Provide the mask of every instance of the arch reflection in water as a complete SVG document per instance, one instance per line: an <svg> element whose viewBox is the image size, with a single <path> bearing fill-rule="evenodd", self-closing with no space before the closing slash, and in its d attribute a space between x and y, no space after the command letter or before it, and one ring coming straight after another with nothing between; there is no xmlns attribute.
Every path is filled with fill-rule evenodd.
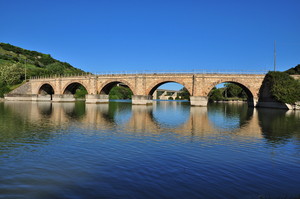
<svg viewBox="0 0 300 199"><path fill-rule="evenodd" d="M240 128L246 124L251 118L253 114L253 108L248 108L247 104L243 103L213 103L208 105L208 116L217 128L223 131L233 131Z"/></svg>
<svg viewBox="0 0 300 199"><path fill-rule="evenodd" d="M153 119L159 125L163 127L175 128L184 124L188 120L189 116L189 110L190 106L189 106L188 102L168 101L156 101L153 105L153 109L152 113Z"/></svg>
<svg viewBox="0 0 300 199"><path fill-rule="evenodd" d="M100 128L104 128L106 127L110 128L114 126L115 127L118 125L122 126L128 122L131 116L131 109L129 104L127 103L120 103L111 101L109 104L86 104L86 115L88 116L81 121L85 124L89 123L88 124L91 126L94 124Z"/></svg>
<svg viewBox="0 0 300 199"><path fill-rule="evenodd" d="M296 112L279 112L275 110L267 113L258 109L249 110L245 113L240 113L234 107L228 114L224 114L224 108L218 111L218 106L209 108L199 107L178 106L179 111L174 113L188 112L179 123L172 125L163 119L156 119L161 111L171 110L174 104L156 104L154 109L150 106L132 106L128 104L94 104L90 105L66 103L56 103L6 102L0 104L0 162L4 163L1 168L0 191L4 198L15 198L17 193L20 198L40 198L41 195L46 198L72 197L76 195L81 198L110 198L128 198L133 196L137 198L156 197L158 192L162 198L175 198L180 195L180 198L243 198L245 194L252 198L269 193L273 193L274 198L289 191L291 197L299 193L299 121L300 115ZM233 117L232 124L223 130L221 125L215 121L226 124L226 118L214 120L213 116L219 117L229 117L229 122ZM285 141L273 141L275 137ZM116 190L122 190L116 194ZM240 117L237 122L236 117Z"/></svg>
<svg viewBox="0 0 300 199"><path fill-rule="evenodd" d="M46 142L54 136L50 132L54 131L57 125L53 122L51 118L53 114L52 110L52 104L47 102L34 103L28 102L6 102L4 103L0 103L0 142L5 143L3 146L4 148L15 147L19 147L23 145L22 144L35 146L36 143L43 144L48 143Z"/></svg>
<svg viewBox="0 0 300 199"><path fill-rule="evenodd" d="M14 102L8 102L4 105L16 114L28 119L32 123L40 122L43 117L43 122L50 123L57 126L62 125L66 126L71 125L76 125L82 128L89 128L105 130L113 129L124 132L139 132L155 134L170 132L183 136L207 136L221 132L236 133L234 134L260 138L262 134L257 115L257 112L252 109L244 109L243 107L227 107L227 112L224 112L224 106L208 107L193 107L187 106L183 103L175 102L158 102L151 106L133 106L129 103L111 102L107 104L66 103Z"/></svg>

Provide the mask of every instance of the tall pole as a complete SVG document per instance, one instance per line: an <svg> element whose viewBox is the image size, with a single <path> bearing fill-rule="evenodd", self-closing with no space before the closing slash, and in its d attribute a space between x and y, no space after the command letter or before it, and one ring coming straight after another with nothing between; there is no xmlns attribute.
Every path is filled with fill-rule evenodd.
<svg viewBox="0 0 300 199"><path fill-rule="evenodd" d="M274 71L276 71L276 40L274 40Z"/></svg>

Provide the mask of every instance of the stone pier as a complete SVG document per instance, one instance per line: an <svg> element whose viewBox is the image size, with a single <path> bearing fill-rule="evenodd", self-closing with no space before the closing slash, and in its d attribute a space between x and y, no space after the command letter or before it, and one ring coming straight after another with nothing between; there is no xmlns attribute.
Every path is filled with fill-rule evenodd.
<svg viewBox="0 0 300 199"><path fill-rule="evenodd" d="M109 101L109 95L99 94L88 94L84 97L86 98L86 103L108 103Z"/></svg>
<svg viewBox="0 0 300 199"><path fill-rule="evenodd" d="M190 104L193 106L201 106L203 107L207 106L208 102L208 97L206 96L190 96Z"/></svg>
<svg viewBox="0 0 300 199"><path fill-rule="evenodd" d="M132 104L137 105L145 105L154 103L152 101L152 96L148 95L133 95L132 98Z"/></svg>
<svg viewBox="0 0 300 199"><path fill-rule="evenodd" d="M39 95L41 94L37 95L37 99L35 100L40 101L51 101L52 100L52 96L50 95Z"/></svg>
<svg viewBox="0 0 300 199"><path fill-rule="evenodd" d="M54 94L52 97L52 101L55 102L73 102L77 100L75 98L74 95L70 94Z"/></svg>

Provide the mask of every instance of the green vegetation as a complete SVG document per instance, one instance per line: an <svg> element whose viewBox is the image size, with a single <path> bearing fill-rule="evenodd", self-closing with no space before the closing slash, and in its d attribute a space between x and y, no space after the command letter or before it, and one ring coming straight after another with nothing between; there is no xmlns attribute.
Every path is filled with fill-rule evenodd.
<svg viewBox="0 0 300 199"><path fill-rule="evenodd" d="M265 79L266 83L270 85L270 89L272 97L278 101L281 102L286 103L293 104L298 101L300 101L300 81L293 78L287 73L285 72L270 72L266 75Z"/></svg>
<svg viewBox="0 0 300 199"><path fill-rule="evenodd" d="M11 91L8 86L0 82L0 97L1 97L5 96L3 95Z"/></svg>
<svg viewBox="0 0 300 199"><path fill-rule="evenodd" d="M233 83L225 83L224 86L225 87L219 88L214 87L210 93L209 96L209 101L227 101L231 100L238 101L242 101L247 99L247 95L243 89L239 86Z"/></svg>
<svg viewBox="0 0 300 199"><path fill-rule="evenodd" d="M247 97L247 95L243 89L239 86L235 84L231 83L226 83L224 84L225 88L224 93L225 94L225 98L229 98L227 99L233 98L246 99Z"/></svg>
<svg viewBox="0 0 300 199"><path fill-rule="evenodd" d="M25 67L27 78L35 76L63 75L67 75L83 73L85 71L75 68L68 63L59 61L51 57L51 55L29 50L24 49L8 44L4 43L0 43L0 97L3 97L4 94L9 92L14 86L19 84L25 80Z"/></svg>
<svg viewBox="0 0 300 199"><path fill-rule="evenodd" d="M219 89L215 87L214 87L210 93L209 96L209 101L223 101L224 99L222 92L223 94L223 88L221 89L220 87Z"/></svg>
<svg viewBox="0 0 300 199"><path fill-rule="evenodd" d="M284 72L273 72L271 71L266 75L264 83L270 87L270 92L272 97L276 100L283 103L294 104L298 101L300 101L300 80L297 80L289 75L300 75L300 64ZM223 88L213 88L209 95L209 100L212 101L240 100L244 100L248 97L241 87L235 84L231 83L225 83Z"/></svg>
<svg viewBox="0 0 300 199"><path fill-rule="evenodd" d="M76 99L81 99L85 98L85 96L87 93L87 91L84 86L79 86L79 88L77 88L75 93L74 96Z"/></svg>
<svg viewBox="0 0 300 199"><path fill-rule="evenodd" d="M184 86L181 90L180 88L180 93L178 93L178 97L177 95L176 99L186 100L190 100L190 94L186 88Z"/></svg>
<svg viewBox="0 0 300 199"><path fill-rule="evenodd" d="M0 43L0 65L13 64L18 63L18 67L24 74L25 66L26 64L28 76L39 76L54 75L75 74L82 73L85 71L75 68L68 63L59 61L51 57L51 55L28 50L8 44Z"/></svg>
<svg viewBox="0 0 300 199"><path fill-rule="evenodd" d="M109 99L115 100L116 99L131 99L133 94L131 90L130 89L130 88L122 86L116 86L112 88L109 93Z"/></svg>
<svg viewBox="0 0 300 199"><path fill-rule="evenodd" d="M300 75L300 64L298 64L298 65L294 67L289 69L286 71L284 72L290 75Z"/></svg>

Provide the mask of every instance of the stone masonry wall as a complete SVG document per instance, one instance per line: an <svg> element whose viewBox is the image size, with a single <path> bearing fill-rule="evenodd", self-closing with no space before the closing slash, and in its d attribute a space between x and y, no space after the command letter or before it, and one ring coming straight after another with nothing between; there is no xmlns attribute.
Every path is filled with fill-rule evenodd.
<svg viewBox="0 0 300 199"><path fill-rule="evenodd" d="M128 74L130 75L122 74L120 75L110 75L96 76L92 75L86 76L42 79L33 79L13 91L12 93L27 94L38 94L40 89L43 84L48 84L52 86L55 94L63 94L65 89L72 83L80 83L86 88L89 94L99 94L105 86L113 82L121 82L127 85L132 90L134 95L150 95L154 88L156 88L160 85L167 82L176 82L186 87L192 96L207 96L213 87L220 83L229 82L237 83L244 86L246 88L251 92L254 98L258 98L261 85L265 75L230 74Z"/></svg>
<svg viewBox="0 0 300 199"><path fill-rule="evenodd" d="M25 82L27 83L23 84L9 93L10 94L32 94L31 82Z"/></svg>

